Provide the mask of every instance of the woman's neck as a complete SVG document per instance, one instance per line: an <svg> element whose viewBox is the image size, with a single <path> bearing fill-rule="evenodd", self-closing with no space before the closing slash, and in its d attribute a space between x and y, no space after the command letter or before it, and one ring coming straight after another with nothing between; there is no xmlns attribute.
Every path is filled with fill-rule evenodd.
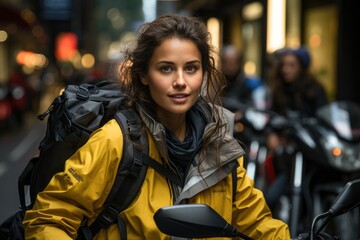
<svg viewBox="0 0 360 240"><path fill-rule="evenodd" d="M179 139L177 140L183 141L185 140L186 134L186 114L176 115L171 115L167 114L167 116L166 116L159 114L158 117L159 121Z"/></svg>

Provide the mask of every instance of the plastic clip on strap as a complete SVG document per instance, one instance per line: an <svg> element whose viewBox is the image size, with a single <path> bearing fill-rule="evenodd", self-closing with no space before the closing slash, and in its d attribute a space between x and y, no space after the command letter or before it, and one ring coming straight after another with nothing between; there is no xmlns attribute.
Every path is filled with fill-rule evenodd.
<svg viewBox="0 0 360 240"><path fill-rule="evenodd" d="M112 205L107 207L106 207L102 213L101 214L100 220L99 224L101 228L105 228L106 229L110 227L114 222L116 222L118 216L119 210L115 207L117 206Z"/></svg>
<svg viewBox="0 0 360 240"><path fill-rule="evenodd" d="M85 87L83 86L79 86L79 88L77 92L76 91L77 98L82 99L88 99L90 95L90 91Z"/></svg>
<svg viewBox="0 0 360 240"><path fill-rule="evenodd" d="M134 119L128 119L127 122L128 130L131 140L135 141L139 141L139 139L141 136L141 123L137 121ZM125 110L123 111L127 111L129 110ZM133 114L132 112L131 114Z"/></svg>
<svg viewBox="0 0 360 240"><path fill-rule="evenodd" d="M118 215L121 210L119 209L114 205L109 205L104 208L104 209L97 218L95 222L89 227L84 226L82 231L83 235L80 239L85 240L91 240L93 236L95 236L102 228L106 229L108 228L115 223L118 222L119 217ZM118 223L120 227L121 224ZM121 232L125 230L120 230Z"/></svg>
<svg viewBox="0 0 360 240"><path fill-rule="evenodd" d="M129 177L132 177L137 178L139 176L140 172L143 167L143 162L141 158L142 157L142 153L137 151L134 151L134 155L133 162L130 168L129 175Z"/></svg>

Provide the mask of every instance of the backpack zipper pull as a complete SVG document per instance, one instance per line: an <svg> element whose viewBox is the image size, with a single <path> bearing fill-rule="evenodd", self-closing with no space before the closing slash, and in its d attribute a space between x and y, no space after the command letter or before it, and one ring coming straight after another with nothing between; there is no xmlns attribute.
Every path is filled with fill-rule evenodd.
<svg viewBox="0 0 360 240"><path fill-rule="evenodd" d="M42 121L44 120L46 116L48 116L54 109L56 104L57 106L60 102L61 104L61 99L60 97L62 96L58 96L52 103L45 112L37 116L38 119Z"/></svg>
<svg viewBox="0 0 360 240"><path fill-rule="evenodd" d="M37 116L38 119L42 121L46 118L45 117L51 113L54 107L54 106L52 103L47 110L43 113Z"/></svg>

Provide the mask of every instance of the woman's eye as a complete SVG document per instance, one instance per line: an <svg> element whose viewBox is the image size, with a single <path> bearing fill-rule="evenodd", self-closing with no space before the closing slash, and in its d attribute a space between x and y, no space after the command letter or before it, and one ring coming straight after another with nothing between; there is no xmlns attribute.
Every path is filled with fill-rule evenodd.
<svg viewBox="0 0 360 240"><path fill-rule="evenodd" d="M187 72L192 73L196 72L198 68L197 66L187 66L186 69Z"/></svg>
<svg viewBox="0 0 360 240"><path fill-rule="evenodd" d="M164 66L160 67L160 69L161 71L166 73L171 72L172 68L169 66Z"/></svg>

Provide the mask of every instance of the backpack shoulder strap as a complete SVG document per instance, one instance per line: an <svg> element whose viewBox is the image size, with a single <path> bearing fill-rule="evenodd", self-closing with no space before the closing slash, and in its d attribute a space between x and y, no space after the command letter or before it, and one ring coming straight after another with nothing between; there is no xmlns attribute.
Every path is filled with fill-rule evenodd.
<svg viewBox="0 0 360 240"><path fill-rule="evenodd" d="M111 191L104 204L104 209L93 223L89 227L92 236L95 236L101 228L107 228L116 222L119 213L128 207L138 194L143 183L147 170L147 165L143 163L142 157L148 155L148 145L146 133L142 129L142 121L134 110L126 108L121 110L114 115L115 118L119 124L123 133L123 152L116 178ZM128 194L118 194L118 192L126 193Z"/></svg>

